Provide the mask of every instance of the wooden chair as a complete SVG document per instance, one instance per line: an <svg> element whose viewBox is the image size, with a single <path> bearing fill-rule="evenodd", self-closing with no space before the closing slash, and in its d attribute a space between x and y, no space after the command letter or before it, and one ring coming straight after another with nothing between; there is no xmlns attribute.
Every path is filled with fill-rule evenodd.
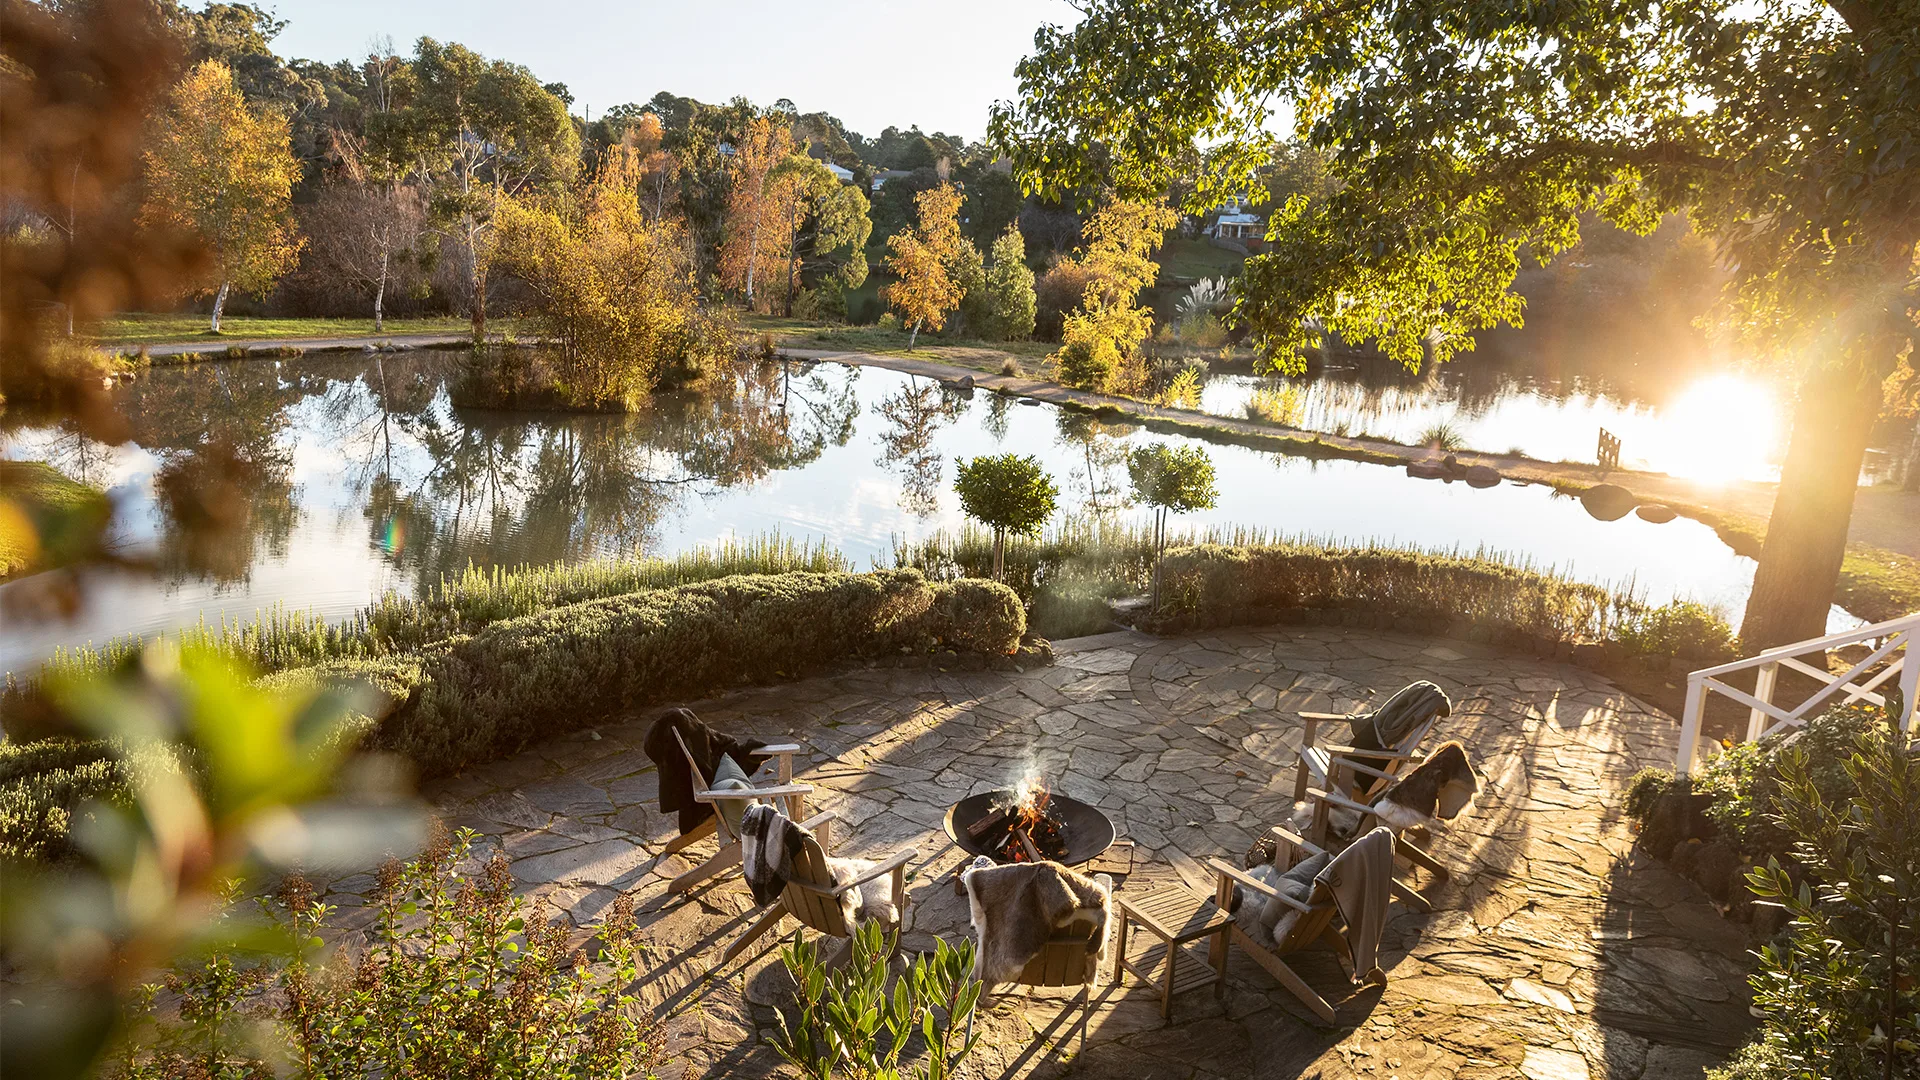
<svg viewBox="0 0 1920 1080"><path fill-rule="evenodd" d="M1317 786L1362 802L1369 802L1390 787L1400 772L1420 759L1419 747L1437 720L1436 716L1417 726L1390 749L1372 750L1336 743L1317 745L1316 740L1320 724L1334 721L1351 722L1350 715L1300 711L1304 727L1293 798L1297 802L1306 799L1309 788Z"/></svg>
<svg viewBox="0 0 1920 1080"><path fill-rule="evenodd" d="M1341 808L1356 812L1361 820L1355 835L1363 835L1377 825L1387 824L1381 820L1372 805L1315 788L1308 788L1306 795L1313 803L1313 815L1308 831L1308 840L1321 847L1327 845L1332 809ZM1446 868L1421 846L1407 839L1400 830L1394 830L1394 850L1397 865L1400 861L1428 870L1441 882L1451 877ZM1407 881L1396 876L1393 886L1395 894L1412 906L1423 911L1432 910L1431 900Z"/></svg>
<svg viewBox="0 0 1920 1080"><path fill-rule="evenodd" d="M683 892L708 879L739 865L741 858L740 843L719 811L720 804L736 804L742 809L757 801L776 801L791 820L800 821L805 812L804 798L814 790L810 785L794 783L792 757L804 748L794 744L768 745L754 752L774 759L762 765L763 774L770 764L774 768L773 783L735 791L709 789L713 779L704 773L679 732L674 730L675 740L687 761L691 775L700 785L693 795L696 801L714 805L715 813L694 829L670 841L663 850L663 855L676 853L709 835L718 835L718 849L711 858L676 878L669 885L669 892Z"/></svg>
<svg viewBox="0 0 1920 1080"><path fill-rule="evenodd" d="M1045 988L1078 987L1080 991L1073 1001L1079 1008L1080 1051L1084 1051L1093 1003L1092 990L1099 973L1100 944L1092 939L1100 928L1091 921L1079 920L1056 930L1036 956L1028 962L1011 985ZM1108 926L1121 917L1111 901L1111 883L1107 877L1109 898ZM993 991L994 985L983 986L982 997Z"/></svg>
<svg viewBox="0 0 1920 1080"><path fill-rule="evenodd" d="M850 938L855 928L847 916L841 900L849 892L883 876L891 875L891 900L896 911L903 915L907 904L905 878L908 864L917 856L917 849L905 849L882 861L846 883L834 884L826 853L830 824L838 818L830 811L824 811L799 826L808 832L801 849L790 861L786 887L778 901L766 908L724 952L716 969L723 967L758 939L776 928L789 915L806 927L835 938Z"/></svg>
<svg viewBox="0 0 1920 1080"><path fill-rule="evenodd" d="M1217 877L1216 905L1223 911L1230 909L1235 883L1248 887L1257 898L1273 898L1300 914L1283 939L1269 946L1255 940L1236 922L1229 926L1227 936L1212 943L1216 964L1225 958L1221 955L1230 940L1270 973L1327 1025L1336 1023L1334 1008L1293 970L1284 958L1315 943L1325 943L1334 950L1343 971L1347 970L1349 951L1344 936L1333 923L1339 912L1329 888L1316 881L1304 903L1292 898L1220 858L1208 860ZM1270 830L1276 844L1275 867L1284 873L1303 857L1319 853L1321 849L1280 826Z"/></svg>

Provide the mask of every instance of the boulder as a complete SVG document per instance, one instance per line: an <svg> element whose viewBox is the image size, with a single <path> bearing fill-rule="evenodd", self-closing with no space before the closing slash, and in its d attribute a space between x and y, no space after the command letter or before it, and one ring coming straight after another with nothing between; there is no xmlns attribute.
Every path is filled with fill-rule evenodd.
<svg viewBox="0 0 1920 1080"><path fill-rule="evenodd" d="M1637 507L1635 515L1645 521L1658 524L1666 523L1675 519L1679 515L1672 507L1662 504L1647 504Z"/></svg>
<svg viewBox="0 0 1920 1080"><path fill-rule="evenodd" d="M1618 485L1603 483L1589 488L1580 495L1581 502L1589 514L1597 520L1606 521L1618 520L1634 510L1639 500L1632 492Z"/></svg>
<svg viewBox="0 0 1920 1080"><path fill-rule="evenodd" d="M1472 487L1482 489L1496 486L1500 483L1502 478L1499 472L1493 468L1485 465L1474 465L1467 468L1465 472L1465 481Z"/></svg>
<svg viewBox="0 0 1920 1080"><path fill-rule="evenodd" d="M1406 467L1407 474L1411 477L1425 479L1439 479L1445 477L1445 468L1442 464L1431 462L1409 462Z"/></svg>

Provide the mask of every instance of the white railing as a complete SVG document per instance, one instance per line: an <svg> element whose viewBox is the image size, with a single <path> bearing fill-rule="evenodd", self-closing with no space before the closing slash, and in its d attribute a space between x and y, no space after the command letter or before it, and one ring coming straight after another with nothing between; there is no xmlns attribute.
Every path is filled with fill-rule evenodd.
<svg viewBox="0 0 1920 1080"><path fill-rule="evenodd" d="M1912 733L1917 685L1920 681L1920 652L1913 643L1920 638L1920 613L1842 633L1771 649L1749 658L1690 672L1675 767L1676 775L1689 776L1696 763L1701 725L1708 693L1717 693L1751 708L1746 736L1749 742L1804 723L1831 700L1862 701L1885 707L1888 700L1877 690L1898 675L1902 713L1899 723L1901 731ZM1777 677L1782 666L1825 685L1790 710L1773 702ZM1868 655L1839 676L1829 672L1824 665L1826 651L1859 642L1871 645ZM1728 685L1724 677L1751 669L1756 671L1752 693ZM1816 653L1820 663L1809 663L1803 658ZM1868 678L1866 673L1884 664Z"/></svg>

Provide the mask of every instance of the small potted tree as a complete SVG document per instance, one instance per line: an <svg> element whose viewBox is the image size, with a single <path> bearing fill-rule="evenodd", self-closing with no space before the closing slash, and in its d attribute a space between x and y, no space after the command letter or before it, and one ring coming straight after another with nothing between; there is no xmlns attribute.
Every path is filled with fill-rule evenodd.
<svg viewBox="0 0 1920 1080"><path fill-rule="evenodd" d="M1166 540L1166 522L1169 513L1182 513L1213 507L1217 499L1214 468L1207 453L1199 447L1171 447L1162 443L1135 448L1128 460L1129 477L1135 497L1155 508L1154 535L1156 551L1152 603L1157 612L1160 602L1161 566Z"/></svg>
<svg viewBox="0 0 1920 1080"><path fill-rule="evenodd" d="M1003 577L1005 536L1009 532L1030 536L1037 531L1056 509L1058 489L1035 457L1005 454L959 461L955 486L966 514L993 529L993 578L997 581Z"/></svg>

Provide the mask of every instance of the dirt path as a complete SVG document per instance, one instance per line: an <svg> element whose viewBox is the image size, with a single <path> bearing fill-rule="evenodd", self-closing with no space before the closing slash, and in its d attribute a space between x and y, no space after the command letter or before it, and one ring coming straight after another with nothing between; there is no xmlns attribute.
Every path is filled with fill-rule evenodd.
<svg viewBox="0 0 1920 1080"><path fill-rule="evenodd" d="M425 332L374 336L265 338L183 342L145 345L144 350L150 358L202 354L219 356L234 348L248 350L293 347L308 351L347 350L363 350L381 344L403 345L417 348L468 344L473 339L466 333ZM102 345L103 350L113 353L138 353L143 347L138 345Z"/></svg>
<svg viewBox="0 0 1920 1080"><path fill-rule="evenodd" d="M1318 444L1336 454L1394 464L1439 458L1438 452L1389 442L1340 436L1254 421L1235 419L1070 388L1045 380L995 374L943 362L883 354L782 347L782 355L878 367L950 382L970 376L978 387L1058 404L1117 409L1131 416L1190 427L1194 436L1204 437L1206 429L1234 435L1293 440L1305 444ZM1603 471L1597 466L1548 462L1462 450L1453 456L1463 465L1486 465L1513 479L1588 485L1605 482L1627 487L1645 502L1666 502L1719 515L1747 518L1762 526L1770 516L1777 484L1744 480L1716 485L1657 473L1628 470ZM1849 532L1849 540L1920 559L1920 494L1864 488L1858 494Z"/></svg>

